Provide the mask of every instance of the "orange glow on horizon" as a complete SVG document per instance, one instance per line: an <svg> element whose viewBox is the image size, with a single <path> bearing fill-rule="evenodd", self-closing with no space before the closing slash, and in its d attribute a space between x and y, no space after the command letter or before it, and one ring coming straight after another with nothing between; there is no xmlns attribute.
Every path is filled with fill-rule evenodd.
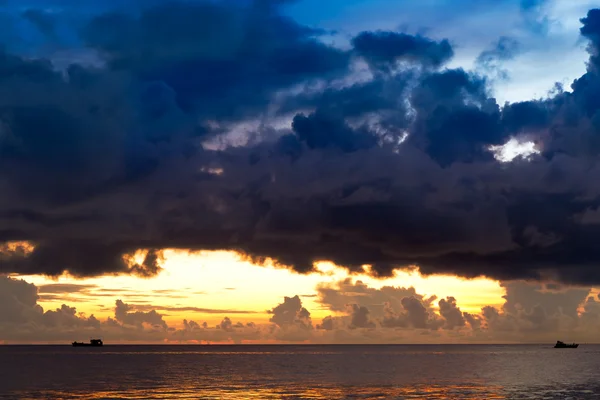
<svg viewBox="0 0 600 400"><path fill-rule="evenodd" d="M180 327L184 318L201 323L205 321L211 326L216 326L226 315L234 322L268 323L271 316L266 312L282 302L284 296L300 295L304 306L309 310L314 323L329 315L336 315L319 303L316 288L322 284L331 285L350 277L353 282L360 281L372 288L378 289L384 286L413 287L421 294L427 297L434 295L440 299L449 296L455 297L461 310L477 314L484 305L502 305L505 292L498 282L484 278L470 279L440 275L423 277L417 269L397 270L392 278L378 279L368 275L368 265L364 274L349 274L347 270L328 262L320 262L315 265L316 272L304 275L272 265L268 259L263 266L254 265L244 256L231 251L193 252L178 250L164 250L164 268L157 277L146 279L124 275L78 279L66 274L55 278L36 276L23 276L26 281L34 283L41 288L39 302L46 310L58 308L63 304L77 307L77 311L103 319L114 315L114 306L117 299L147 311L154 305L170 326ZM63 293L47 293L45 285L73 285L72 291ZM143 261L145 251L140 251L131 256L135 262ZM82 290L76 290L78 285L88 285Z"/></svg>

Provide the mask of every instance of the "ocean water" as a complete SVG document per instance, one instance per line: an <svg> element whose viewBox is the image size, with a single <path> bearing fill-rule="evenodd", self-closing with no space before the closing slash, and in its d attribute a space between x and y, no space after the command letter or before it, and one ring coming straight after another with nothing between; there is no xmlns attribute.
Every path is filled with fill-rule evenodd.
<svg viewBox="0 0 600 400"><path fill-rule="evenodd" d="M553 349L551 345L440 345L320 346L106 346L102 348L75 348L68 346L0 346L0 399L589 399L600 398L600 346L582 345L577 349Z"/></svg>

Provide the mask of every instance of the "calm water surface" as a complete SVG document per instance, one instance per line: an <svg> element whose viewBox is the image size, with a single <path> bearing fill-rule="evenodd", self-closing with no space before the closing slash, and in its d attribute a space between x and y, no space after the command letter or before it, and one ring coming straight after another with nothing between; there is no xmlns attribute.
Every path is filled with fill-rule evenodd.
<svg viewBox="0 0 600 400"><path fill-rule="evenodd" d="M100 348L73 348L69 346L0 346L0 399L357 399L600 399L600 346L584 345L577 349L555 349L547 345L490 346L486 345L408 346L107 346Z"/></svg>

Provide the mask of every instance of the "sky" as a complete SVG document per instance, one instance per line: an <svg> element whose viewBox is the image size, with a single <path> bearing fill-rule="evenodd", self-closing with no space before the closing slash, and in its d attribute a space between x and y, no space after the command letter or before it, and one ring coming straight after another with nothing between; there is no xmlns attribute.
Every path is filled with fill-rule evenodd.
<svg viewBox="0 0 600 400"><path fill-rule="evenodd" d="M0 21L0 343L66 343L100 336L108 343L508 343L570 341L597 342L600 325L600 253L595 239L600 232L600 43L600 13L593 1L537 0L345 0L129 1L3 0Z"/></svg>

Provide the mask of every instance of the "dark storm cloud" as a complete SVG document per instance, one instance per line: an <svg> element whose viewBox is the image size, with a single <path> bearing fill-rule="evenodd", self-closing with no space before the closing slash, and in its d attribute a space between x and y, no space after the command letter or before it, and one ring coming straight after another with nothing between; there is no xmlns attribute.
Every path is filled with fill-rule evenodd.
<svg viewBox="0 0 600 400"><path fill-rule="evenodd" d="M600 282L600 253L594 241L600 228L588 214L599 208L600 92L600 10L591 10L582 22L581 34L590 42L588 72L574 82L570 91L558 91L544 99L500 106L490 94L488 79L468 70L439 68L453 56L449 43L401 33L363 32L356 37L350 50L340 50L324 43L320 31L300 25L280 12L281 1L213 2L155 2L133 11L125 7L106 12L88 10L78 40L101 61L91 66L74 64L58 72L48 60L5 52L0 54L0 237L0 272L60 275L64 270L78 276L128 273L150 278L160 272L161 249L234 250L259 263L270 259L301 272L312 271L315 261L329 260L358 272L367 263L375 276L390 276L394 269L418 265L424 273L452 273L469 277L484 275L500 279L553 279L578 283ZM504 164L495 160L489 146L503 144L511 138L535 140L542 154ZM33 6L26 16L49 32L49 16ZM350 67L363 59L372 66L369 77L352 76ZM423 325L422 313L409 303L412 322ZM66 29L58 16L53 22L57 30ZM147 252L141 263L134 255L140 249ZM297 320L307 322L310 316L293 314Z"/></svg>
<svg viewBox="0 0 600 400"><path fill-rule="evenodd" d="M376 146L377 142L377 136L372 132L365 128L359 129L353 129L346 124L343 118L336 118L331 115L318 112L309 115L299 114L293 119L292 128L297 136L298 140L305 143L311 149L318 149L335 148L345 152L351 152L370 148Z"/></svg>
<svg viewBox="0 0 600 400"><path fill-rule="evenodd" d="M589 11L586 17L581 19L583 25L580 29L581 34L590 40L588 50L591 56L590 61L590 69L593 69L597 73L600 66L600 9L594 9Z"/></svg>
<svg viewBox="0 0 600 400"><path fill-rule="evenodd" d="M142 264L134 263L130 264L122 257L135 250L133 247L126 250L119 246L104 245L99 243L84 241L80 242L75 239L69 242L45 244L39 243L33 252L24 255L5 251L6 261L0 260L0 268L1 272L17 271L23 274L38 274L59 275L64 271L68 271L77 276L91 276L106 273L129 273L144 277L150 277L156 275L161 269L157 262L158 258L153 255L154 250L150 250L150 255L145 258Z"/></svg>
<svg viewBox="0 0 600 400"><path fill-rule="evenodd" d="M426 66L435 67L439 67L451 59L454 54L451 46L447 39L440 42L436 42L428 38L420 36L415 36L402 33L380 31L378 32L362 32L352 39L352 44L356 52L368 62L373 68L387 70L400 61L414 62Z"/></svg>
<svg viewBox="0 0 600 400"><path fill-rule="evenodd" d="M51 37L55 35L55 21L53 17L49 14L41 10L33 9L28 9L23 12L23 17L30 22L36 26L42 33L48 37Z"/></svg>
<svg viewBox="0 0 600 400"><path fill-rule="evenodd" d="M104 55L113 69L130 71L143 80L161 82L173 91L178 106L187 111L195 111L212 118L227 118L246 116L261 112L266 107L273 92L312 78L324 78L345 70L349 56L344 52L325 45L313 38L321 32L299 25L278 13L276 8L264 6L269 2L257 1L248 6L200 1L191 3L173 2L147 9L138 17L114 13L95 17L85 29L83 35L86 44Z"/></svg>

